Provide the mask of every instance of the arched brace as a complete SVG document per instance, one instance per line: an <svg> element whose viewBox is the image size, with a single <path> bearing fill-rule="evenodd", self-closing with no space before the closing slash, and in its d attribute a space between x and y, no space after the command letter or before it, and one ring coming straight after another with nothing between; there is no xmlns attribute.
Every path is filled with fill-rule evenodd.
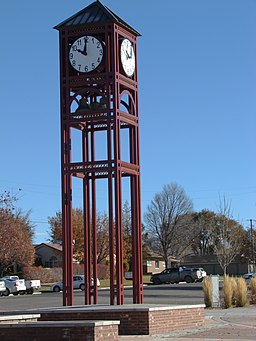
<svg viewBox="0 0 256 341"><path fill-rule="evenodd" d="M133 98L128 90L123 90L120 95L121 100L120 101L120 107L121 109L121 105L127 110L123 110L129 114L134 115L135 115L135 103ZM124 97L128 96L127 97L127 98Z"/></svg>

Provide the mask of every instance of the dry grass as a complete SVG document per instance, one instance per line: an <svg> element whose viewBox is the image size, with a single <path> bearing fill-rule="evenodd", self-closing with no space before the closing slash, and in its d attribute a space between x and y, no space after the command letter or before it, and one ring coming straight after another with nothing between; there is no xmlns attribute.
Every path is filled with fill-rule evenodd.
<svg viewBox="0 0 256 341"><path fill-rule="evenodd" d="M237 279L237 299L236 306L240 307L244 307L247 303L247 288L246 281L241 277Z"/></svg>
<svg viewBox="0 0 256 341"><path fill-rule="evenodd" d="M237 302L238 295L238 291L237 280L233 277L229 277L232 289L232 305L235 306L236 306Z"/></svg>
<svg viewBox="0 0 256 341"><path fill-rule="evenodd" d="M251 303L254 304L256 303L256 278L252 278L250 282L251 298Z"/></svg>
<svg viewBox="0 0 256 341"><path fill-rule="evenodd" d="M211 308L213 304L212 297L212 282L209 276L208 276L204 278L203 282L204 300L206 307L210 307Z"/></svg>
<svg viewBox="0 0 256 341"><path fill-rule="evenodd" d="M229 308L233 306L233 287L232 282L233 282L231 278L230 277L226 275L224 278L223 288L224 302L224 306L225 308Z"/></svg>

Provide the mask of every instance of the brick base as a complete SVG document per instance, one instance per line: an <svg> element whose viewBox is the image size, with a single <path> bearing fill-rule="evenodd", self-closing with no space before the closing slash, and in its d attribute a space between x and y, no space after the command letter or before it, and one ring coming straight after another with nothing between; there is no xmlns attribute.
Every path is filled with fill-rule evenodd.
<svg viewBox="0 0 256 341"><path fill-rule="evenodd" d="M146 335L163 333L190 327L197 327L203 325L204 321L204 305L172 306L140 305L106 306L94 306L81 306L65 307L44 311L40 311L41 316L40 321L79 320L103 320L120 321L119 330L119 335Z"/></svg>
<svg viewBox="0 0 256 341"><path fill-rule="evenodd" d="M114 341L118 340L118 326L119 322L115 321L64 321L50 321L45 322L33 322L27 323L5 324L0 324L0 341L46 341L61 341L65 340L72 341Z"/></svg>

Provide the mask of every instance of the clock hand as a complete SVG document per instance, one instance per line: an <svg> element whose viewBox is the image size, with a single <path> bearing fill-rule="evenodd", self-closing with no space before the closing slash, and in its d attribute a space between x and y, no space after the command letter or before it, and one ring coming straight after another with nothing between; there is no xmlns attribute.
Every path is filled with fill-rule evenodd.
<svg viewBox="0 0 256 341"><path fill-rule="evenodd" d="M87 55L87 40L85 40L83 54L86 55Z"/></svg>
<svg viewBox="0 0 256 341"><path fill-rule="evenodd" d="M129 57L132 58L132 49L133 49L131 44L130 46L130 53Z"/></svg>
<svg viewBox="0 0 256 341"><path fill-rule="evenodd" d="M77 51L86 56L87 54L87 41L85 41L83 52L81 49L79 49Z"/></svg>
<svg viewBox="0 0 256 341"><path fill-rule="evenodd" d="M125 53L126 51L126 59L129 59L130 57L126 49Z"/></svg>
<svg viewBox="0 0 256 341"><path fill-rule="evenodd" d="M77 49L77 52L79 52L84 55L87 55L87 52L82 51L81 49Z"/></svg>

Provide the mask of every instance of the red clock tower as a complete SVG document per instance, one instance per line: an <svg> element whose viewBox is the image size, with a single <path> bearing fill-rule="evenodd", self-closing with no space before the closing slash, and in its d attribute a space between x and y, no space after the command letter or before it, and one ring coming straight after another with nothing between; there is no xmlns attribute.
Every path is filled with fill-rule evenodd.
<svg viewBox="0 0 256 341"><path fill-rule="evenodd" d="M104 178L108 185L109 256L110 264L110 304L124 304L123 230L122 225L122 180L125 176L129 182L131 209L132 243L133 303L143 303L142 250L139 140L138 84L137 73L137 38L140 34L98 0L55 27L59 31L60 53L60 90L61 112L61 151L62 191L63 249L63 305L73 305L74 301L73 292L73 238L72 215L72 181L74 176L80 179L83 193L84 229L84 248L85 304L98 304L97 272L97 240L96 225L97 181ZM81 160L72 160L72 134L75 130L81 137ZM105 132L105 141L101 148L106 148L106 157L102 159L97 158L99 145L97 141L99 132ZM123 160L121 135L125 130L128 137L128 159Z"/></svg>

